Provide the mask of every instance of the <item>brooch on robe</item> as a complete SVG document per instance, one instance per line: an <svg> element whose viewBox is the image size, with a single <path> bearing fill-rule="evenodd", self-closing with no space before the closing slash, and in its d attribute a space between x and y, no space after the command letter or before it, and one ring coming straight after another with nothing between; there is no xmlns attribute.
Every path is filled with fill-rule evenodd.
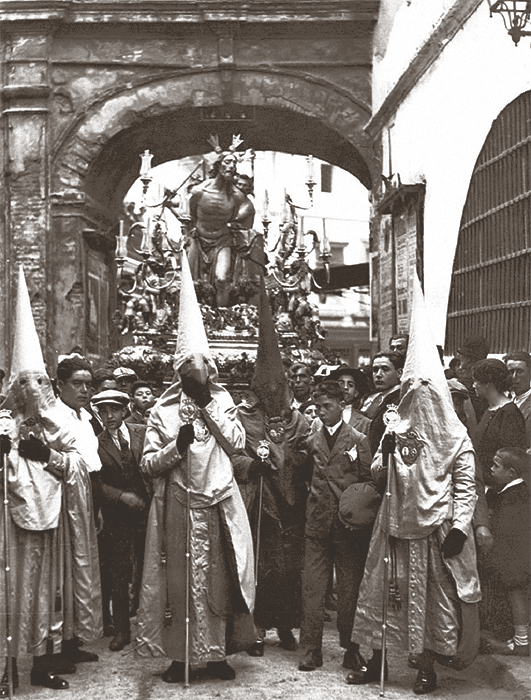
<svg viewBox="0 0 531 700"><path fill-rule="evenodd" d="M270 418L266 418L265 425L266 433L270 438L273 443L281 443L284 441L285 431L285 420L279 416Z"/></svg>
<svg viewBox="0 0 531 700"><path fill-rule="evenodd" d="M397 434L396 439L399 452L403 461L407 466L411 466L418 458L423 447L423 443L415 430L411 430L402 435Z"/></svg>
<svg viewBox="0 0 531 700"><path fill-rule="evenodd" d="M181 420L183 424L189 424L193 423L199 413L199 410L195 403L188 397L183 394L179 408L179 415Z"/></svg>

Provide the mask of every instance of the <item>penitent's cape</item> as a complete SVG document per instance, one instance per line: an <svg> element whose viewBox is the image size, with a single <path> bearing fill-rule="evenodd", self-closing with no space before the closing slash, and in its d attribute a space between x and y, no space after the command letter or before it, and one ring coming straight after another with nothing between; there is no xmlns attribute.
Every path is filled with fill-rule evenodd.
<svg viewBox="0 0 531 700"><path fill-rule="evenodd" d="M8 391L4 407L13 411L13 446L9 455L8 488L9 509L14 525L10 528L13 654L29 652L37 657L49 652L51 643L54 652L60 651L60 640L77 636L86 643L102 636L101 598L98 553L92 506L92 493L86 465L76 445L75 436L65 423L58 407L44 363L34 323L22 266L19 273L13 354ZM18 452L19 439L28 439L32 433L51 448L50 464L63 476L59 479L44 469L45 463L21 457ZM6 582L0 576L0 590ZM0 626L0 639L5 639Z"/></svg>
<svg viewBox="0 0 531 700"><path fill-rule="evenodd" d="M446 563L453 573L461 599L472 602L480 599L472 521L476 501L475 482L475 455L465 427L457 417L440 360L429 330L429 320L419 282L415 277L409 348L402 378L401 398L398 410L397 422L387 427L396 434L395 467L391 472L389 534L397 538L413 540L427 537L444 523L446 528L457 527L468 536L461 555L447 559ZM373 468L382 462L381 448L373 463Z"/></svg>
<svg viewBox="0 0 531 700"><path fill-rule="evenodd" d="M176 371L173 382L151 411L147 426L141 468L153 481L154 493L149 515L136 647L139 654L166 655L175 660L184 660L185 595L186 591L185 558L187 498L186 489L190 488L191 566L191 604L203 605L199 618L191 620L191 663L215 659L204 648L214 645L217 660L249 646L255 639L251 616L255 595L251 531L242 499L234 477L230 457L207 423L213 423L231 448L240 449L245 445L245 436L230 394L218 384L217 370L210 354L186 256L183 256L177 347L174 365ZM179 369L191 354L203 356L208 368L208 384L212 399L203 410L209 419L182 390ZM193 422L195 439L182 456L177 450L176 439L183 423ZM250 631L251 637L246 642L236 628L239 619ZM226 641L219 638L219 619L227 620ZM227 593L235 590L235 597Z"/></svg>

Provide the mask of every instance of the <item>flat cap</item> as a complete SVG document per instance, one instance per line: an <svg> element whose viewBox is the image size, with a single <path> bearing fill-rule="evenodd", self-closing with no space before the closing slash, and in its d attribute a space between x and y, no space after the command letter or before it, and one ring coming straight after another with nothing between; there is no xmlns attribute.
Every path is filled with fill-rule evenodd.
<svg viewBox="0 0 531 700"><path fill-rule="evenodd" d="M107 389L96 394L92 397L91 402L94 406L98 407L105 404L110 404L119 406L124 408L128 407L130 399L128 395L120 391L112 389Z"/></svg>
<svg viewBox="0 0 531 700"><path fill-rule="evenodd" d="M125 378L129 378L132 380L136 380L137 376L135 372L131 368L122 366L117 368L113 372L113 374L116 379Z"/></svg>

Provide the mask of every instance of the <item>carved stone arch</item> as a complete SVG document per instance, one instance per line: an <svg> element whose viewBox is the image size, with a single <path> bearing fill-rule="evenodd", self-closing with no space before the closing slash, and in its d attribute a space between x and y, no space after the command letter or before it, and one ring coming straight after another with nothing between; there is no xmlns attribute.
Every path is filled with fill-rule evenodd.
<svg viewBox="0 0 531 700"><path fill-rule="evenodd" d="M213 130L212 123L201 123L201 109L229 105L250 108L254 115L253 120L226 124L226 133L219 133L224 144L233 132L241 132L247 147L298 154L311 154L353 173L368 189L377 178L378 169L364 127L370 116L370 108L357 97L326 79L301 72L270 68L243 68L239 66L229 70L193 70L159 76L96 97L82 113L73 117L70 126L57 139L51 152L51 232L49 252L52 259L62 261L49 272L53 301L48 322L50 334L57 346L67 350L84 338L84 351L95 358L103 358L119 342L111 318L111 311L116 305L116 288L112 263L116 229L125 194L139 173L139 154L148 147L155 155L152 165L208 151L207 137ZM91 309L104 294L108 311L107 327L92 324ZM101 291L92 293L90 284L101 283Z"/></svg>
<svg viewBox="0 0 531 700"><path fill-rule="evenodd" d="M277 150L295 153L311 153L351 172L369 189L377 171L370 142L363 129L370 116L370 108L358 98L327 80L295 71L238 67L231 71L197 70L164 76L119 90L102 101L101 97L79 116L54 147L52 191L59 193L74 191L86 193L113 211L138 173L138 153L149 146L156 155L152 165L207 150L204 130L197 125L200 108L234 104L255 108L256 120L252 126L241 124L246 144L256 150Z"/></svg>

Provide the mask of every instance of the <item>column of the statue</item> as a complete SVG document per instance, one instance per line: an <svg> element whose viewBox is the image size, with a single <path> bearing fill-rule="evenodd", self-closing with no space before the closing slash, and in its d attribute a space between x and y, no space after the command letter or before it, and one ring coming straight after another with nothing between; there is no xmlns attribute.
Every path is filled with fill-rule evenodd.
<svg viewBox="0 0 531 700"><path fill-rule="evenodd" d="M38 331L42 338L46 338L47 332L48 245L49 215L48 199L49 189L48 161L49 157L48 109L49 97L48 55L51 38L44 32L19 30L7 22L3 28L0 54L3 65L1 102L3 135L1 148L2 163L0 175L1 207L4 215L0 221L0 309L2 321L0 325L0 366L6 366L10 350L12 330L10 320L13 316L13 289L18 263L23 264L27 274L34 318Z"/></svg>

